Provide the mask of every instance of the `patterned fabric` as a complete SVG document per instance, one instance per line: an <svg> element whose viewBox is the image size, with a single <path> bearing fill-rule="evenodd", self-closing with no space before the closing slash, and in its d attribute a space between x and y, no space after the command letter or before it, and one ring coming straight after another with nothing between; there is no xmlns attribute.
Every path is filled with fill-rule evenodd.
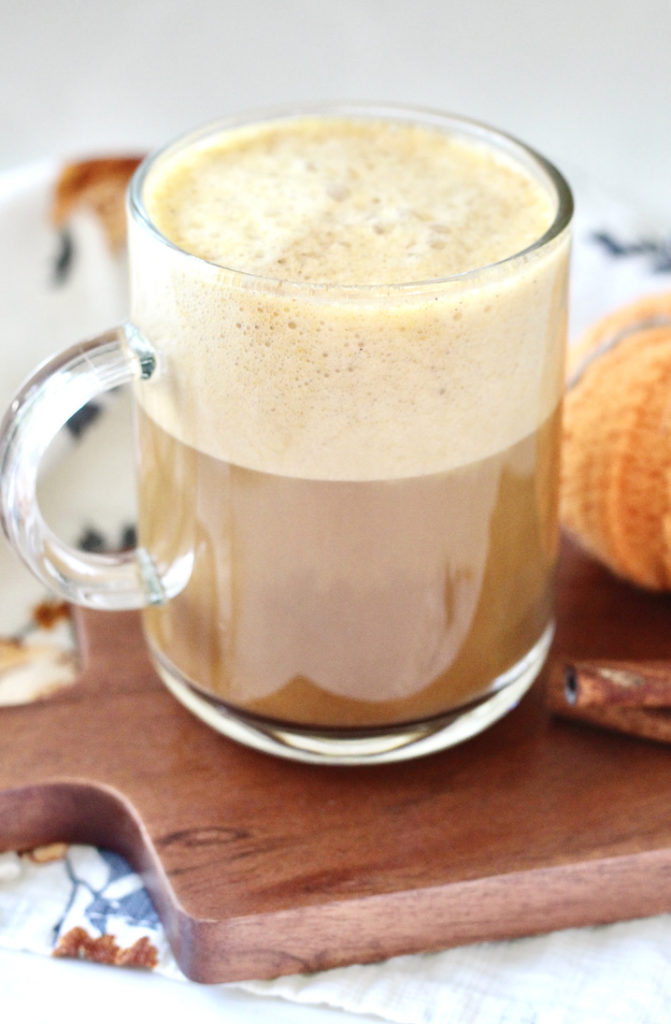
<svg viewBox="0 0 671 1024"><path fill-rule="evenodd" d="M66 848L44 848L33 853L20 855L14 852L0 854L0 946L20 950L27 950L48 956L53 954L71 933L81 930L91 937L112 936L119 950L129 950L142 939L148 939L156 953L157 969L172 977L181 977L166 943L157 914L141 880L118 853L75 845Z"/></svg>

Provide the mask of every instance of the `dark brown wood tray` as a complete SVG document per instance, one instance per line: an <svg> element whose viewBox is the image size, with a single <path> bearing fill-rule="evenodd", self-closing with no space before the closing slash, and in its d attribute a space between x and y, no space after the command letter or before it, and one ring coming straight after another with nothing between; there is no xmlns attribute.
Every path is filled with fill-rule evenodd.
<svg viewBox="0 0 671 1024"><path fill-rule="evenodd" d="M181 968L193 979L214 982L315 970L474 941L519 936L575 925L613 921L671 910L671 748L551 718L544 705L542 680L506 719L465 745L418 761L385 767L333 769L280 761L233 744L193 719L162 687L146 659L136 614L78 613L83 668L79 682L42 703L0 709L0 849L25 848L56 840L88 842L118 850L143 874ZM652 596L620 583L565 542L561 560L558 631L554 650L572 657L671 657L671 596Z"/></svg>

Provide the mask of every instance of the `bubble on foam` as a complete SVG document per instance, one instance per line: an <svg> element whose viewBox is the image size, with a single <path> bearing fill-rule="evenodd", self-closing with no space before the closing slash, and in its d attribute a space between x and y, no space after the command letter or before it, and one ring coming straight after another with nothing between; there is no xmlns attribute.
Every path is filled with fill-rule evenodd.
<svg viewBox="0 0 671 1024"><path fill-rule="evenodd" d="M160 229L178 245L206 259L244 271L301 280L359 283L394 282L453 274L506 257L534 241L551 222L553 202L527 172L481 146L427 127L371 121L304 118L231 131L175 157L153 171L147 200L150 212ZM473 213L485 205L490 213L486 230L481 230L482 219Z"/></svg>
<svg viewBox="0 0 671 1024"><path fill-rule="evenodd" d="M140 388L140 400L149 414L165 429L207 453L250 468L294 476L335 479L373 479L430 474L488 456L530 434L555 408L562 390L562 326L567 247L564 240L518 263L489 272L476 286L468 279L433 288L381 289L373 295L352 294L338 287L314 290L265 285L181 256L132 224L130 239L134 275L133 320L160 351L161 372ZM282 255L290 262L298 251L320 255L322 272L343 266L333 248L319 254L312 236L303 246L296 244L295 231L320 209L313 203L291 209L292 195L286 195L287 219L264 249L269 252L289 225L293 250ZM402 219L403 229L383 236L366 229L388 249L390 236L416 244L419 236L403 239L406 221L421 225L425 235L451 239L443 212L422 218L418 207ZM350 174L343 199L329 201L345 209L358 196L356 178ZM367 213L379 218L389 203L376 201L385 182L378 180ZM544 225L549 201L544 200L542 219L532 209L527 227L535 237ZM491 174L491 158L474 146L468 160L481 161ZM172 179L166 172L153 194L157 203ZM315 182L331 164L316 162L310 174ZM349 257L348 272L358 279L363 265ZM354 224L352 245L358 252L359 236ZM244 217L238 241L244 252ZM275 193L284 179L275 178Z"/></svg>

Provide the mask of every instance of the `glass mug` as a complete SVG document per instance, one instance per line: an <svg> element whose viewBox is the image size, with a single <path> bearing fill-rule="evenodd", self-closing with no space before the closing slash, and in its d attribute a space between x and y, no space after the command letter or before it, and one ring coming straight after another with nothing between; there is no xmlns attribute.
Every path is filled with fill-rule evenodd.
<svg viewBox="0 0 671 1024"><path fill-rule="evenodd" d="M220 122L185 136L144 160L127 193L131 304L130 321L49 361L23 386L5 417L0 444L3 527L12 544L35 574L67 601L105 610L140 608L151 660L169 689L186 707L221 733L258 749L297 760L338 764L386 762L431 753L475 735L513 708L541 670L553 634L553 583L556 563L559 420L563 389L571 194L561 175L544 159L508 136L465 119L409 108L349 104L284 110ZM357 278L357 226L342 235L349 275L331 281L297 274L246 269L245 260L196 255L157 226L157 212L191 213L169 175L180 161L205 180L199 160L209 147L234 146L256 136L299 139L288 164L266 147L276 195L251 196L253 225L278 212L281 230L298 239L303 225L303 192L284 188L286 167L297 165L306 182L314 168L300 156L304 133L328 146L332 130L353 146L360 129L411 135L415 149L445 135L480 167L506 165L542 196L548 215L521 249L441 277L408 271L388 284ZM137 437L138 541L135 550L102 556L76 551L54 535L41 517L35 495L38 464L57 430L90 399L121 384L132 384ZM351 187L329 178L328 162L318 187L327 192L331 222L356 205L361 172L347 167ZM423 212L392 206L364 224L386 241ZM466 228L489 237L491 212L468 208ZM426 250L444 245L444 225L431 223ZM307 259L323 257L320 240L301 239ZM519 211L512 190L502 219L510 224Z"/></svg>

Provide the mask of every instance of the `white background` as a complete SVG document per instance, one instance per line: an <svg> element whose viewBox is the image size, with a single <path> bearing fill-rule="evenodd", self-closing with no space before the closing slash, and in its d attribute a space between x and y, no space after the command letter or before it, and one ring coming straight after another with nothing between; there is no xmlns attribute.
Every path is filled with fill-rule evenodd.
<svg viewBox="0 0 671 1024"><path fill-rule="evenodd" d="M48 155L88 155L102 150L152 147L203 121L255 107L308 99L384 99L432 106L488 121L536 146L570 176L584 177L646 213L671 223L671 4L666 0L310 0L7 0L0 0L0 169Z"/></svg>

